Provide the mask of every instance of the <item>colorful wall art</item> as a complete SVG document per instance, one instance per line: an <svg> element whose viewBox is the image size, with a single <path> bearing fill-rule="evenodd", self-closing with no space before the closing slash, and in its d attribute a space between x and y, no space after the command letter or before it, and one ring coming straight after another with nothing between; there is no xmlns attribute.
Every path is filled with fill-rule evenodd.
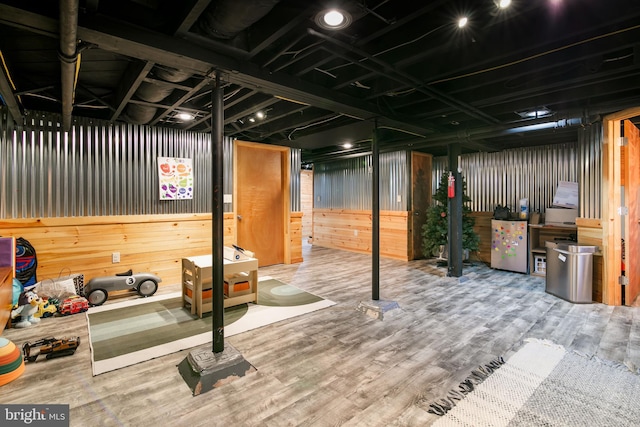
<svg viewBox="0 0 640 427"><path fill-rule="evenodd" d="M160 200L170 200L193 199L193 172L192 159L186 158L158 157L159 186L160 188Z"/></svg>

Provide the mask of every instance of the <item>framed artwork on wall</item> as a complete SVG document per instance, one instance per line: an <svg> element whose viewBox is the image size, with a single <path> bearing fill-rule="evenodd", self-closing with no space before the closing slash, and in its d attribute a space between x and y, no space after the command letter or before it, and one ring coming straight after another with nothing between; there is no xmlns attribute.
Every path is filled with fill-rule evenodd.
<svg viewBox="0 0 640 427"><path fill-rule="evenodd" d="M160 200L184 200L193 198L193 170L192 159L188 158L158 157L159 189Z"/></svg>

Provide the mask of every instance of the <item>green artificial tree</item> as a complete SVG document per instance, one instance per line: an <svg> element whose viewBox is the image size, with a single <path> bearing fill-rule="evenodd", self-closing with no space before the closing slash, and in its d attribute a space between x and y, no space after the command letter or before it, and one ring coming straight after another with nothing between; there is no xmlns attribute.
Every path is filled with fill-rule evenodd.
<svg viewBox="0 0 640 427"><path fill-rule="evenodd" d="M440 246L448 246L448 195L447 193L449 172L444 172L441 177L439 185L433 197L435 204L428 209L426 222L422 227L422 243L423 255L426 257L431 257L440 251ZM462 248L470 252L478 250L479 238L473 228L475 222L474 218L469 215L471 211L468 205L471 199L466 194L466 181L462 177Z"/></svg>

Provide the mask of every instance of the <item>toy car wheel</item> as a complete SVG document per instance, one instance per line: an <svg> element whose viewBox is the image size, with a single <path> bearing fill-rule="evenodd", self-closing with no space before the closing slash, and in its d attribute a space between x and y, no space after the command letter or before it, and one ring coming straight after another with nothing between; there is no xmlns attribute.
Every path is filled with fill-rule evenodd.
<svg viewBox="0 0 640 427"><path fill-rule="evenodd" d="M140 296L147 297L152 295L157 291L158 287L157 283L155 281L151 280L145 280L139 284L137 290L137 291Z"/></svg>
<svg viewBox="0 0 640 427"><path fill-rule="evenodd" d="M94 289L88 294L87 299L89 303L93 306L101 305L102 304L106 301L108 297L108 293L105 290L101 289Z"/></svg>

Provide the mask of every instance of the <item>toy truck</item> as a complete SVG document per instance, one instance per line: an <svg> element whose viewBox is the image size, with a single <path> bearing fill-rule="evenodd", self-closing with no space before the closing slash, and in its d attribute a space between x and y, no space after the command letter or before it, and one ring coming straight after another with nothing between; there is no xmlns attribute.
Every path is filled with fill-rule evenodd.
<svg viewBox="0 0 640 427"><path fill-rule="evenodd" d="M80 337L72 338L65 338L59 339L52 337L48 337L39 340L33 343L27 342L23 343L23 350L24 360L30 362L35 362L40 355L45 355L46 359L49 359L66 356L73 355L80 344Z"/></svg>

